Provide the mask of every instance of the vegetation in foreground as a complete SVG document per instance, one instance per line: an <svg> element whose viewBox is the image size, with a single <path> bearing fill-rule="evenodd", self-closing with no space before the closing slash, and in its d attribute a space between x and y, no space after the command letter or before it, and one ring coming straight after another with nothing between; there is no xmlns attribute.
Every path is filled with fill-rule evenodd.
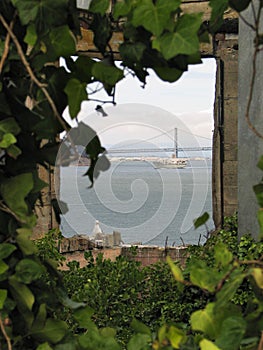
<svg viewBox="0 0 263 350"><path fill-rule="evenodd" d="M261 309L263 299L262 290L263 284L262 267L263 247L262 242L255 242L249 235L243 237L238 243L236 217L226 219L226 227L215 236L210 237L204 246L193 246L188 248L189 254L186 265L183 269L168 258L168 264L160 262L144 268L137 262L120 257L115 261L105 260L101 254L94 262L91 252L85 252L87 266L81 269L76 261L68 263L69 271L62 271L62 280L68 295L74 302L87 305L89 317L85 316L83 325L69 307L55 311L55 315L66 322L71 331L80 337L93 337L89 331L91 325L105 330L106 334L114 335L116 340L116 348L129 349L230 349L258 349L263 318ZM62 263L63 258L56 250L57 239L51 234L36 243L40 252L41 259L53 258ZM98 348L103 342L101 333L97 340L92 339L92 344Z"/></svg>

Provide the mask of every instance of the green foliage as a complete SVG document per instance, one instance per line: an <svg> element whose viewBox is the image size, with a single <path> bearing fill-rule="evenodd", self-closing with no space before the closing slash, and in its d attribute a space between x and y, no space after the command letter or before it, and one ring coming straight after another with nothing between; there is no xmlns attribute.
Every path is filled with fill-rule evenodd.
<svg viewBox="0 0 263 350"><path fill-rule="evenodd" d="M206 212L201 215L201 216L194 220L194 223L195 229L203 225L207 222L209 218L209 214Z"/></svg>
<svg viewBox="0 0 263 350"><path fill-rule="evenodd" d="M34 243L37 247L38 249L38 253L39 257L43 260L47 259L52 260L60 265L62 265L65 260L65 257L61 254L59 252L59 247L61 243L62 237L62 233L58 230L54 229L45 234L43 238L34 241Z"/></svg>

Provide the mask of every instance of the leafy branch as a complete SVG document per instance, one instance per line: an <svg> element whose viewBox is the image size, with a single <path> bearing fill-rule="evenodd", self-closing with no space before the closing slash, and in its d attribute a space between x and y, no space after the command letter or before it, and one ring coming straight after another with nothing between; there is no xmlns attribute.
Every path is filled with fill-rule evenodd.
<svg viewBox="0 0 263 350"><path fill-rule="evenodd" d="M0 315L0 328L3 335L5 339L7 344L8 350L12 350L12 347L11 340L7 333L5 329L4 323L2 319L1 314Z"/></svg>
<svg viewBox="0 0 263 350"><path fill-rule="evenodd" d="M13 25L12 26L12 22L9 26L8 24L1 13L0 16L0 20L3 25L7 31L9 36L11 37L16 47L18 54L32 81L41 89L45 96L55 116L65 131L69 131L70 129L67 124L61 116L58 111L54 102L46 88L48 84L44 83L41 83L34 73L28 61L27 60L22 48L17 38L12 29Z"/></svg>
<svg viewBox="0 0 263 350"><path fill-rule="evenodd" d="M1 75L4 65L4 64L8 56L9 51L10 37L11 37L9 32L8 32L5 40L4 49L1 59L0 64L0 73ZM13 29L15 20L13 19L10 24L10 30L12 31Z"/></svg>

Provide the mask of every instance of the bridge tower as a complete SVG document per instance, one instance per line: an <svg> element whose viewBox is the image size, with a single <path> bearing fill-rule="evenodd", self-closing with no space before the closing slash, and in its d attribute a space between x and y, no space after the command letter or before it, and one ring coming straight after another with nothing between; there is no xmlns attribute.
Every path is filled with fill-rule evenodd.
<svg viewBox="0 0 263 350"><path fill-rule="evenodd" d="M178 158L178 128L174 128L174 157L177 158Z"/></svg>

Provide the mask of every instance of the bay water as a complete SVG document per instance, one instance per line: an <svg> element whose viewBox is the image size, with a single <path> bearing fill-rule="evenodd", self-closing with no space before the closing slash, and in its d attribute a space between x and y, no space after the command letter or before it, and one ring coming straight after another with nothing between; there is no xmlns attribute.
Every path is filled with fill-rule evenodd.
<svg viewBox="0 0 263 350"><path fill-rule="evenodd" d="M67 203L69 210L62 218L61 229L64 236L69 237L79 234L91 236L96 219L98 220L101 228L104 233L120 232L124 244L138 243L161 246L166 244L178 246L184 244L193 244L204 243L208 231L213 229L212 212L211 173L211 160L206 159L188 160L187 168L179 169L156 169L150 161L127 161L112 162L110 169L100 174L93 187L89 188L90 183L87 176L82 176L88 168L83 166L73 166L61 168L60 174L61 178L60 199ZM206 226L195 229L192 221L207 211L211 216Z"/></svg>

